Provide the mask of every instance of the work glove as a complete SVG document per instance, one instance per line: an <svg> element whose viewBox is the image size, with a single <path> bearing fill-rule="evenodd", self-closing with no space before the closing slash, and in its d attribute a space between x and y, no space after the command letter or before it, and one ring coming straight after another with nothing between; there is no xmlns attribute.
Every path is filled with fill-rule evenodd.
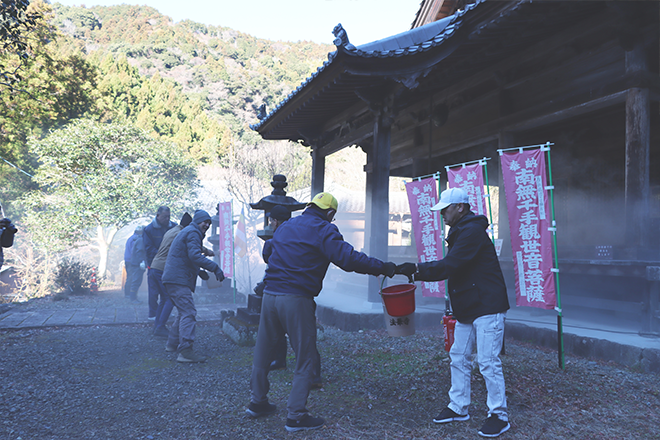
<svg viewBox="0 0 660 440"><path fill-rule="evenodd" d="M417 272L416 264L412 263L402 263L404 264L397 265L396 268L396 273L399 274L405 275L409 277L410 277Z"/></svg>
<svg viewBox="0 0 660 440"><path fill-rule="evenodd" d="M396 264L392 262L385 262L384 265L384 271L383 275L388 276L386 277L392 278L396 273Z"/></svg>
<svg viewBox="0 0 660 440"><path fill-rule="evenodd" d="M215 273L216 278L218 282L222 282L225 278L225 277L223 272L219 267Z"/></svg>
<svg viewBox="0 0 660 440"><path fill-rule="evenodd" d="M255 286L253 290L254 292L257 296L263 296L265 286L265 282L261 281Z"/></svg>
<svg viewBox="0 0 660 440"><path fill-rule="evenodd" d="M198 273L198 276L203 280L208 280L209 278L209 274L204 270L200 269Z"/></svg>
<svg viewBox="0 0 660 440"><path fill-rule="evenodd" d="M146 263L143 261L139 264L140 270L145 271L146 269Z"/></svg>

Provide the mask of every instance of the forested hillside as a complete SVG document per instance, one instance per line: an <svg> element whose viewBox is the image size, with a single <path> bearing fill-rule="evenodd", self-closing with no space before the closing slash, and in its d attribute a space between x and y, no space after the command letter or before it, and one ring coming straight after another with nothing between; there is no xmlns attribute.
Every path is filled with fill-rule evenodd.
<svg viewBox="0 0 660 440"><path fill-rule="evenodd" d="M256 122L256 109L264 102L270 109L321 64L333 47L309 42L274 42L255 38L229 28L210 26L188 21L175 23L151 7L125 5L109 7L69 7L56 3L51 5L35 0L30 7L44 16L31 40L31 57L23 71L19 91L0 90L0 156L33 173L38 165L27 149L27 138L40 137L82 116L102 122L126 122L136 125L160 139L173 141L199 164L211 163L222 164L230 150L259 146L261 140L247 125ZM0 190L0 197L10 200L35 184L27 177L4 165L0 169L0 180L12 182ZM0 62L12 64L12 58L2 54Z"/></svg>

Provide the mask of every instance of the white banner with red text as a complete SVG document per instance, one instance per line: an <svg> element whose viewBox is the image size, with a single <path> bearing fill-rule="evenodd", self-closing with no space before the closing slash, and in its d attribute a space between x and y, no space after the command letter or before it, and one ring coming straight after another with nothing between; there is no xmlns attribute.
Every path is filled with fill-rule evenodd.
<svg viewBox="0 0 660 440"><path fill-rule="evenodd" d="M220 266L226 278L233 278L233 260L234 256L233 245L233 234L232 211L231 202L223 202L218 204L219 233L219 256Z"/></svg>

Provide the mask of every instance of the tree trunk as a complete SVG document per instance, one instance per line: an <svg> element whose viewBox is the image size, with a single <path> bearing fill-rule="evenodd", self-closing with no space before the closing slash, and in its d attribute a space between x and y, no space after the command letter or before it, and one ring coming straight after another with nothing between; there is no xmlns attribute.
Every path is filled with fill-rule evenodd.
<svg viewBox="0 0 660 440"><path fill-rule="evenodd" d="M109 248L118 229L116 226L112 226L107 229L100 225L97 225L97 244L100 256L98 268L98 278L105 278L107 270L108 254Z"/></svg>

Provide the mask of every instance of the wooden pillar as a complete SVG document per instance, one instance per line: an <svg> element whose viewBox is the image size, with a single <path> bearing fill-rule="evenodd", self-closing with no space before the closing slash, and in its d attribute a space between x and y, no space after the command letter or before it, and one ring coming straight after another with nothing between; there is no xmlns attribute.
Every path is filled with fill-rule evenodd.
<svg viewBox="0 0 660 440"><path fill-rule="evenodd" d="M640 88L632 88L627 91L626 104L625 175L625 233L626 243L633 248L641 248L648 245L650 237L649 224L650 192L649 167L650 153L650 98L648 89ZM647 62L644 47L639 43L626 52L626 73L633 73L647 70Z"/></svg>
<svg viewBox="0 0 660 440"><path fill-rule="evenodd" d="M368 164L366 204L365 239L365 252L370 256L388 262L389 199L390 152L391 144L391 126L394 119L383 111L379 111L377 116L374 128L374 141L371 155L367 155ZM379 292L380 284L376 277L369 277L368 302L380 302Z"/></svg>
<svg viewBox="0 0 660 440"><path fill-rule="evenodd" d="M310 197L313 197L317 194L324 191L324 184L325 162L325 156L322 155L317 148L313 148L311 153L312 159L311 193Z"/></svg>

